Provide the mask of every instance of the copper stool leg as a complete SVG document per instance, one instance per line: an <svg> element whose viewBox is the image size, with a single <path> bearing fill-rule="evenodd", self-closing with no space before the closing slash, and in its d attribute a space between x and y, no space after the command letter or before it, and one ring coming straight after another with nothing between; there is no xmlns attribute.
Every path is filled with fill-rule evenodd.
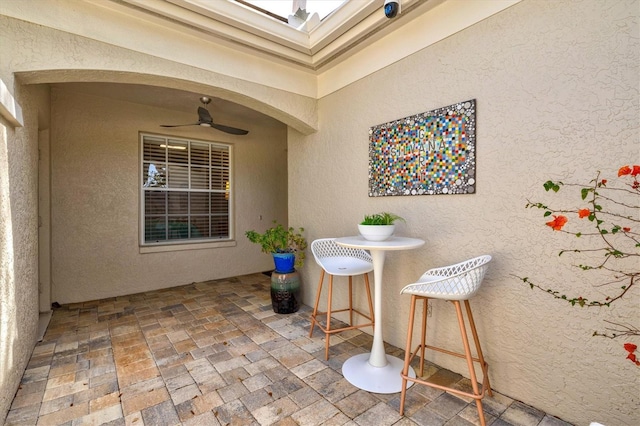
<svg viewBox="0 0 640 426"><path fill-rule="evenodd" d="M488 365L485 361L478 336L469 302L468 300L465 300L465 306L475 344L478 357L483 373L483 393L486 388L486 391L489 396L493 396L488 374Z"/></svg>
<svg viewBox="0 0 640 426"><path fill-rule="evenodd" d="M329 274L329 279L328 300L326 325L325 338L325 360L328 360L329 348L330 345L331 317L332 291L333 287L333 275Z"/></svg>
<svg viewBox="0 0 640 426"><path fill-rule="evenodd" d="M421 348L420 361L420 377L424 376L424 366L425 356L426 342L427 324L428 302L429 299L423 297L422 325L421 332L421 343L420 350Z"/></svg>
<svg viewBox="0 0 640 426"><path fill-rule="evenodd" d="M353 327L353 296L352 298L353 293L352 280L352 276L349 276L348 279L349 302L349 325Z"/></svg>
<svg viewBox="0 0 640 426"><path fill-rule="evenodd" d="M402 376L401 395L399 412L401 416L404 415L404 409L406 394L408 375L409 367L412 357L412 351L411 351L414 320L416 300L418 298L414 295L412 295L411 300L409 318L407 333L407 339L405 349L405 356L404 365L401 376Z"/></svg>
<svg viewBox="0 0 640 426"><path fill-rule="evenodd" d="M482 397L479 390L471 353L464 320L460 303L460 301L456 300L451 302L453 302L455 306L462 339L465 352L465 356L470 376L471 383L474 395L479 397L475 398L477 408L481 425L486 426L481 399Z"/></svg>
<svg viewBox="0 0 640 426"><path fill-rule="evenodd" d="M323 269L321 272L315 303L313 313L311 316L311 324L309 336L311 338L312 336L314 327L317 322L316 317L318 311L318 307L321 295L322 286L325 272Z"/></svg>

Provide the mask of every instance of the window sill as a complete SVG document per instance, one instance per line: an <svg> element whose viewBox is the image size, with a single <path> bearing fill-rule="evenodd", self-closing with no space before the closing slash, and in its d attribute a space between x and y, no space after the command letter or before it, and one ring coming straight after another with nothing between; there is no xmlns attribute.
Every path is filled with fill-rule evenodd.
<svg viewBox="0 0 640 426"><path fill-rule="evenodd" d="M138 251L142 254L151 253L168 252L188 250L193 250L217 248L234 247L238 244L233 240L226 240L224 241L213 241L198 243L174 243L151 245L140 246Z"/></svg>

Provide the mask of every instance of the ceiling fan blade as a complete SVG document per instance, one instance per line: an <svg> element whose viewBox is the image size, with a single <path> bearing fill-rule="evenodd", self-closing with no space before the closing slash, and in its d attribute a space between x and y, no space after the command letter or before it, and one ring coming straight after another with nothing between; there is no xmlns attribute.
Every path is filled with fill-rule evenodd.
<svg viewBox="0 0 640 426"><path fill-rule="evenodd" d="M190 123L192 124L188 124L170 125L159 125L162 127L175 127L192 126L201 124L199 123Z"/></svg>
<svg viewBox="0 0 640 426"><path fill-rule="evenodd" d="M212 127L216 129L230 134L237 135L245 135L249 133L247 130L245 130L228 126L213 123L212 117L210 113L206 108L207 107L200 106L197 111L198 113L198 122L190 124L168 125L161 125L161 127L165 127L169 128L173 127L194 126L200 125L198 126ZM205 106L211 102L210 98L206 97L202 97L201 101Z"/></svg>
<svg viewBox="0 0 640 426"><path fill-rule="evenodd" d="M224 132L235 135L245 135L249 133L247 130L240 129L228 126L212 123L211 122L211 127Z"/></svg>
<svg viewBox="0 0 640 426"><path fill-rule="evenodd" d="M212 118L209 112L206 108L202 107L199 107L198 109L199 123L212 124Z"/></svg>

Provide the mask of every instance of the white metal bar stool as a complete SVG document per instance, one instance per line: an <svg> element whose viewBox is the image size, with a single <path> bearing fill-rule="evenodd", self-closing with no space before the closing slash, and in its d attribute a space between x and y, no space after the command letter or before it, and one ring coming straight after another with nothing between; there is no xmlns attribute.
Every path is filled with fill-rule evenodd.
<svg viewBox="0 0 640 426"><path fill-rule="evenodd" d="M374 313L368 275L373 270L372 257L364 250L344 247L336 244L335 238L315 239L311 244L311 249L316 262L322 269L313 312L311 316L311 324L309 336L311 338L315 324L325 333L325 358L327 361L330 343L330 335L335 333L374 325ZM332 310L333 276L348 276L349 295L348 308ZM370 313L367 314L353 308L353 295L352 276L363 275ZM331 328L331 315L336 313L349 311L349 327ZM325 271L329 276L329 282L327 304L327 312L317 311L321 295ZM369 320L367 323L355 325L353 321L354 313L359 315ZM318 319L325 314L326 318L324 325Z"/></svg>
<svg viewBox="0 0 640 426"><path fill-rule="evenodd" d="M407 380L475 399L481 425L486 425L482 405L482 398L487 394L492 397L491 388L488 375L488 366L484 359L468 299L472 297L479 290L492 256L484 255L453 265L429 270L423 274L417 282L406 286L401 290L401 294L411 294L411 301L404 367L402 373L402 386L400 406L400 415L404 414ZM430 298L450 301L455 305L464 350L464 354L426 344L427 316L428 301ZM472 389L472 393L439 385L420 378L424 373L425 348L466 359L469 371ZM423 301L421 340L415 351L411 352L416 303L419 299ZM460 301L464 302L466 313L478 356L473 358L470 348L466 325ZM420 373L415 379L408 375L409 366L413 358L417 355L420 350ZM483 378L482 389L479 388L474 367L474 362L478 362L482 368Z"/></svg>

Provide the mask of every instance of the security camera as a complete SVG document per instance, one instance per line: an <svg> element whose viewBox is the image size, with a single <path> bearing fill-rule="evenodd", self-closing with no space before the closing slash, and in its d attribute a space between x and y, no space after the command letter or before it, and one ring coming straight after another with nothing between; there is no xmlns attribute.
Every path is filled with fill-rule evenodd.
<svg viewBox="0 0 640 426"><path fill-rule="evenodd" d="M384 3L384 12L386 17L390 19L396 17L400 12L401 14L401 6L400 4L401 0L385 0Z"/></svg>

